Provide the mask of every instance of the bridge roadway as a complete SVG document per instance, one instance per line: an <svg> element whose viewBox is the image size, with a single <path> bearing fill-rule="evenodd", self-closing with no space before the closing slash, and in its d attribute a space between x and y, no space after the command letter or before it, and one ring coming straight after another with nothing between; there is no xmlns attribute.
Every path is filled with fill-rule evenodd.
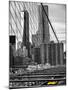
<svg viewBox="0 0 68 90"><path fill-rule="evenodd" d="M66 71L65 66L64 68L60 69L62 68L55 69L55 68L44 70L37 71L33 72L23 73L25 74L21 73L23 74L10 74L10 78L9 83L22 83L22 85L16 86L18 85L13 86L9 86L9 88L17 88L22 87L20 88L31 87L43 85L41 84L47 82L52 81L56 81L54 82L58 81L59 83L59 81L67 83L66 82L66 73L65 69ZM24 86L23 87L23 83L29 83L32 82L33 83L34 82L39 84L32 86L26 86L28 85Z"/></svg>

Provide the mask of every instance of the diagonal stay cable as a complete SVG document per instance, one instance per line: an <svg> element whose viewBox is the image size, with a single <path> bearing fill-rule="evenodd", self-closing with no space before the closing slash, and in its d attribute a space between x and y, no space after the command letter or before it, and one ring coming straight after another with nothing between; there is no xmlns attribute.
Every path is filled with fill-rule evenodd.
<svg viewBox="0 0 68 90"><path fill-rule="evenodd" d="M18 11L19 15L20 14L20 17L22 20L21 13L20 13L21 11L21 8L20 6L21 2L17 2L17 3L19 7L20 8L18 9L17 6L16 7ZM22 24L21 27L22 29ZM14 4L16 5L16 3ZM23 6L22 5L22 7L23 7ZM20 9L20 10L19 12L19 10ZM21 25L21 22L20 23ZM23 39L23 36L22 37Z"/></svg>
<svg viewBox="0 0 68 90"><path fill-rule="evenodd" d="M18 5L19 6L19 9L18 9L18 7L17 7L16 3L14 2L15 5L17 10L20 16L20 12L19 9L21 9L20 6ZM15 13L21 26L21 23L18 17L16 11L15 11ZM19 4L17 3L17 4Z"/></svg>
<svg viewBox="0 0 68 90"><path fill-rule="evenodd" d="M26 3L21 3L21 5L25 11L25 8L26 10L25 4ZM23 4L24 5L22 5L22 4Z"/></svg>
<svg viewBox="0 0 68 90"><path fill-rule="evenodd" d="M17 28L21 36L22 37L21 33L18 27L12 14L10 10L9 11L12 17Z"/></svg>
<svg viewBox="0 0 68 90"><path fill-rule="evenodd" d="M21 12L21 8L20 5L23 7L25 8L25 4L24 7L21 2L20 4L19 2L17 3L20 9ZM32 31L30 29L29 31L31 34L32 36ZM23 9L23 11L24 11L24 10ZM30 18L31 20L31 17Z"/></svg>
<svg viewBox="0 0 68 90"><path fill-rule="evenodd" d="M18 4L20 10L21 12L21 7L20 6L21 2L16 3ZM19 3L20 3L20 4L19 5ZM22 5L22 7L23 7L23 6Z"/></svg>
<svg viewBox="0 0 68 90"><path fill-rule="evenodd" d="M11 29L15 35L16 35L16 34L10 22L9 21L9 25L11 26ZM16 36L17 41L18 41L18 37Z"/></svg>
<svg viewBox="0 0 68 90"><path fill-rule="evenodd" d="M46 12L44 8L42 2L41 5L43 9L48 21L50 25L55 36L58 43L59 43L59 41L56 34L52 25Z"/></svg>
<svg viewBox="0 0 68 90"><path fill-rule="evenodd" d="M12 7L18 20L21 27L22 27L21 24L21 23L15 10L14 9L12 3L11 5ZM20 13L16 5L15 5L19 14L20 14Z"/></svg>
<svg viewBox="0 0 68 90"><path fill-rule="evenodd" d="M16 35L16 34L11 24L12 23L8 23L11 25L11 28L14 34ZM16 36L17 41L18 41L18 37Z"/></svg>

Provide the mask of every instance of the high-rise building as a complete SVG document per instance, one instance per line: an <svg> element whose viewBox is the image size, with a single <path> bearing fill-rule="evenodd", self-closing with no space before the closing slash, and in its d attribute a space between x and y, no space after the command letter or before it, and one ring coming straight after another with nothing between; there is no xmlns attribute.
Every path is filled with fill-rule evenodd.
<svg viewBox="0 0 68 90"><path fill-rule="evenodd" d="M9 38L9 56L10 54L9 60L10 58L9 66L12 67L14 66L14 55L13 54L15 53L13 53L16 48L16 36L14 35L10 35Z"/></svg>
<svg viewBox="0 0 68 90"><path fill-rule="evenodd" d="M47 63L48 63L48 58L49 60L48 55L48 45L46 45L50 42L50 38L49 27L47 18L45 14L46 11L47 16L48 14L48 6L47 5L43 5L43 6L45 10L45 11L43 9L41 5L39 5L38 8L38 31L35 33L37 34L32 36L32 40L36 47L40 46L41 51L40 54L41 52L40 57L41 55L40 59L41 57L41 62L42 64ZM46 56L45 54L46 52Z"/></svg>
<svg viewBox="0 0 68 90"><path fill-rule="evenodd" d="M23 37L23 45L26 46L27 50L28 49L29 37L29 14L27 10L22 11L24 12L24 24Z"/></svg>
<svg viewBox="0 0 68 90"><path fill-rule="evenodd" d="M50 33L49 33L49 25L48 25L48 20L47 20L47 17L46 17L45 12L46 12L46 14L48 15L48 6L47 5L44 6L43 4L44 10L43 9L41 5L38 6L39 8L38 8L38 11L39 11L39 16L38 17L39 17L39 28L38 28L40 33L40 36L39 37L41 38L39 40L40 40L40 44L41 44L41 62L43 65L44 63L48 63L49 60L49 58L48 58L48 45L47 44L50 42ZM46 10L44 11L44 10Z"/></svg>
<svg viewBox="0 0 68 90"><path fill-rule="evenodd" d="M38 18L39 22L39 28L38 29L40 33L40 36L41 40L40 38L41 43L49 43L50 39L49 27L47 18L45 14L46 11L47 16L48 14L48 6L47 5L43 5L43 6L45 10L45 12L44 11L41 5L39 5L38 8L39 14Z"/></svg>
<svg viewBox="0 0 68 90"><path fill-rule="evenodd" d="M30 52L29 49L29 14L27 10L22 11L24 12L24 25L23 36L22 43L22 47L25 46L26 46L26 48L28 51L28 57Z"/></svg>
<svg viewBox="0 0 68 90"><path fill-rule="evenodd" d="M44 11L41 5L39 5L38 8L38 30L35 35L32 36L32 40L35 45L35 46L39 46L40 44L45 43L46 44L50 42L50 38L49 27L47 18L45 14L46 11L47 16L48 14L48 6L47 5L43 5L43 6L45 10L45 12Z"/></svg>

